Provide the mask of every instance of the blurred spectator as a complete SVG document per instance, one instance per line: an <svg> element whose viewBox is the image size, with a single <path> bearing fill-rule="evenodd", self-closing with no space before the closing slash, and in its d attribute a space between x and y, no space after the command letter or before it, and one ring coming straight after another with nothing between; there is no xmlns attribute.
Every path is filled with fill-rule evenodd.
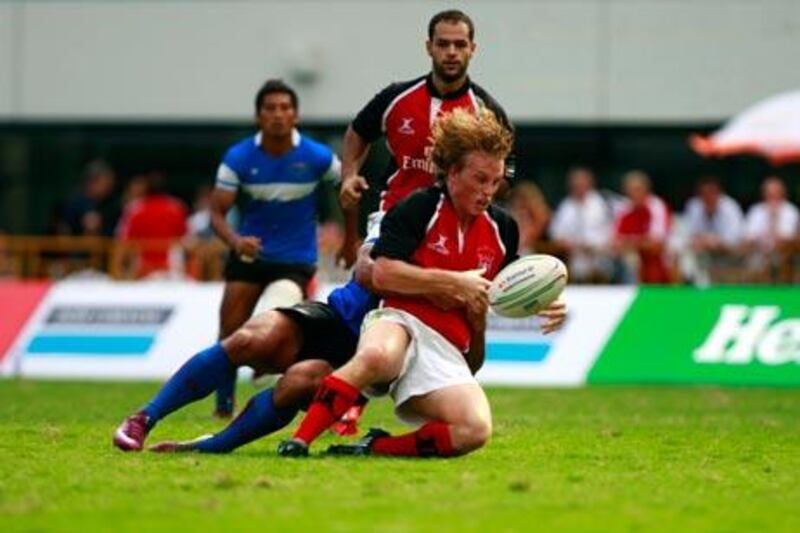
<svg viewBox="0 0 800 533"><path fill-rule="evenodd" d="M211 224L211 216L210 207L212 188L210 185L202 185L196 189L193 207L193 211L188 220L188 226L190 235L197 238L204 239L209 239L215 236Z"/></svg>
<svg viewBox="0 0 800 533"><path fill-rule="evenodd" d="M194 279L217 280L222 279L224 262L228 252L222 241L218 239L211 225L211 200L213 187L203 184L196 189L193 204L193 210L188 219L188 234L184 240L184 244L187 252L187 274ZM227 222L233 227L238 227L239 211L234 205L226 215Z"/></svg>
<svg viewBox="0 0 800 533"><path fill-rule="evenodd" d="M520 233L520 239L519 254L526 254L534 251L536 243L543 238L551 217L551 210L540 190L533 182L518 182L511 190L508 205L509 210L518 224Z"/></svg>
<svg viewBox="0 0 800 533"><path fill-rule="evenodd" d="M629 172L623 178L623 188L629 204L623 208L616 221L613 247L631 266L632 271L637 272L637 280L642 283L669 283L672 279L666 256L666 245L670 224L670 210L664 201L651 193L651 182L649 176L643 172L638 170Z"/></svg>
<svg viewBox="0 0 800 533"><path fill-rule="evenodd" d="M614 217L612 207L595 188L594 174L589 168L575 167L569 171L567 178L570 195L559 204L550 228L551 238L569 254L570 279L581 282L602 281L609 281L613 274L613 261L607 250L612 234Z"/></svg>
<svg viewBox="0 0 800 533"><path fill-rule="evenodd" d="M317 227L317 244L319 252L317 267L316 281L336 284L345 282L349 279L350 275L349 269L344 268L342 263L337 261L337 255L344 244L345 236L345 230L343 224L333 220L329 220L320 222Z"/></svg>
<svg viewBox="0 0 800 533"><path fill-rule="evenodd" d="M83 235L101 235L112 236L119 217L119 209L113 198L116 179L114 171L106 162L99 160L94 160L87 166L81 189L68 200L61 210L61 215L53 232L60 234Z"/></svg>
<svg viewBox="0 0 800 533"><path fill-rule="evenodd" d="M137 278L145 277L155 273L179 273L183 267L180 246L175 241L185 236L187 232L188 212L183 202L165 193L163 188L164 176L154 172L144 176L145 190L144 197L131 201L125 208L118 230L119 238L124 241L141 241L142 249L136 256L134 270Z"/></svg>
<svg viewBox="0 0 800 533"><path fill-rule="evenodd" d="M216 236L211 225L211 199L213 188L209 185L201 185L196 190L193 205L193 210L188 220L189 235L201 239L215 239ZM239 217L239 211L235 205L227 212L226 219L229 224L234 227L238 227Z"/></svg>
<svg viewBox="0 0 800 533"><path fill-rule="evenodd" d="M697 195L688 201L685 212L687 228L692 249L698 252L709 252L728 251L738 246L742 237L743 225L743 215L741 207L735 200L723 192L719 179L713 176L701 178L697 187Z"/></svg>
<svg viewBox="0 0 800 533"><path fill-rule="evenodd" d="M776 266L781 254L789 249L795 241L800 225L800 213L797 207L786 199L786 190L785 185L781 179L775 176L771 176L766 178L762 184L762 202L753 205L748 212L745 221L745 248L749 253L749 265L753 273L765 273L765 269Z"/></svg>
<svg viewBox="0 0 800 533"><path fill-rule="evenodd" d="M697 284L706 285L715 277L714 272L731 266L738 260L731 255L738 251L743 237L744 223L742 210L738 203L724 192L718 178L714 176L707 176L700 179L697 186L697 195L690 199L687 203L684 215L684 223L688 247L691 253L686 254L682 267L685 276Z"/></svg>
<svg viewBox="0 0 800 533"><path fill-rule="evenodd" d="M329 221L318 224L317 229L317 243L320 254L326 254L335 257L343 245L345 235L343 225L335 221Z"/></svg>
<svg viewBox="0 0 800 533"><path fill-rule="evenodd" d="M85 213L81 220L81 225L83 229L82 235L87 236L102 236L104 228L103 225L103 216L97 211L92 210Z"/></svg>
<svg viewBox="0 0 800 533"><path fill-rule="evenodd" d="M149 178L147 174L136 174L128 181L122 194L122 201L123 209L125 208L134 202L143 198L147 193Z"/></svg>

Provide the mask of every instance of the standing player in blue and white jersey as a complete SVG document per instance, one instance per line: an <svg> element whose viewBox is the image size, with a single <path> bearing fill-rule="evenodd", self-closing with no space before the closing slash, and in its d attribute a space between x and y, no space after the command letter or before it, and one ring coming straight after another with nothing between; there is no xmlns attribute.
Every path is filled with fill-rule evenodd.
<svg viewBox="0 0 800 533"><path fill-rule="evenodd" d="M267 80L259 90L255 99L256 119L259 131L234 145L227 151L218 170L215 188L212 195L211 220L214 232L232 249L225 268L225 287L220 312L219 340L227 338L250 318L263 293L268 307L290 306L301 301L306 294L306 287L316 271L317 254L316 233L318 208L317 187L322 180L338 181L340 177L340 161L330 148L297 132L298 112L298 99L295 91L281 80ZM224 418L233 414L236 374L234 370L217 392L216 414ZM236 202L240 193L247 197L238 231L226 221L226 214Z"/></svg>

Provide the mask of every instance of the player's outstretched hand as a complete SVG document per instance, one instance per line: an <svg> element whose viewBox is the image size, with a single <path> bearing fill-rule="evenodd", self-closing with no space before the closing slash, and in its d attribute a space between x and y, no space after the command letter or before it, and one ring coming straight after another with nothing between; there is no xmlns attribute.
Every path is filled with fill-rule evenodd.
<svg viewBox="0 0 800 533"><path fill-rule="evenodd" d="M253 236L241 236L236 239L234 248L237 255L243 260L249 260L251 261L257 257L261 251L262 247L261 239Z"/></svg>
<svg viewBox="0 0 800 533"><path fill-rule="evenodd" d="M363 192L369 189L368 181L363 176L357 175L352 175L344 178L342 184L339 196L342 209L347 210L352 209L358 205L362 196Z"/></svg>
<svg viewBox="0 0 800 533"><path fill-rule="evenodd" d="M542 334L548 334L561 328L566 320L567 316L567 307L565 302L560 297L549 306L536 314L545 319L545 321L541 328Z"/></svg>

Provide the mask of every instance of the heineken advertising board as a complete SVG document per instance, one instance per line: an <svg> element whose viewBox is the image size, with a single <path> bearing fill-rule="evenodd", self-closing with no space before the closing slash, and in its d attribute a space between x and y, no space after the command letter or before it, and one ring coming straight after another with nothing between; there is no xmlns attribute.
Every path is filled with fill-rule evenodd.
<svg viewBox="0 0 800 533"><path fill-rule="evenodd" d="M562 331L542 336L537 319L514 320L489 317L486 363L477 378L484 384L524 386L579 386L585 384L686 384L776 386L800 386L800 287L717 287L704 290L685 287L601 287L569 286L564 295L570 314ZM175 371L188 357L215 341L217 312L222 292L221 283L64 281L50 284L0 283L0 289L0 329L0 374L50 378L163 379ZM324 299L333 286L323 285L316 297Z"/></svg>
<svg viewBox="0 0 800 533"><path fill-rule="evenodd" d="M670 383L752 385L800 385L800 290L792 287L696 289L665 287L661 288L640 288L636 298L605 346L588 376L588 383Z"/></svg>

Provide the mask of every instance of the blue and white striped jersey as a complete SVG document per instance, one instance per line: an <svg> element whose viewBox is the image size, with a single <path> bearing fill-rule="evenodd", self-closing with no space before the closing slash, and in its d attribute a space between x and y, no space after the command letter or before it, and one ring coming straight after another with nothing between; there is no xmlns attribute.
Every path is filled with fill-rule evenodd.
<svg viewBox="0 0 800 533"><path fill-rule="evenodd" d="M217 173L216 187L245 194L247 200L242 213L239 231L242 235L260 237L263 249L259 259L270 262L315 264L317 260L316 229L318 205L316 190L322 179L337 182L340 178L340 161L330 148L304 136L295 130L293 134L294 149L279 157L271 156L261 148L261 133L244 139L231 147L225 155Z"/></svg>

